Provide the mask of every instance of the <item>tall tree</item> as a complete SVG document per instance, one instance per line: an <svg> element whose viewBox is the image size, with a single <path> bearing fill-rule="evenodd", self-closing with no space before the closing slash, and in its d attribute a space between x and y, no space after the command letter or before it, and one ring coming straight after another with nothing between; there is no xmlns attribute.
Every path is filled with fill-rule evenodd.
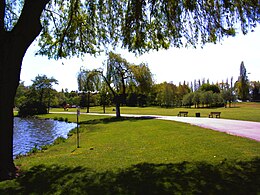
<svg viewBox="0 0 260 195"><path fill-rule="evenodd" d="M240 75L237 82L236 83L236 87L238 95L238 98L243 101L245 101L249 99L249 81L247 75L246 69L244 65L244 63L242 60L240 67Z"/></svg>
<svg viewBox="0 0 260 195"><path fill-rule="evenodd" d="M113 44L113 46L120 45L130 51L135 51L140 53L145 52L151 49L169 48L171 46L179 47L185 45L191 45L196 46L200 41L203 45L208 42L215 42L225 36L235 35L235 28L240 21L241 29L244 34L259 22L259 2L256 0L250 1L246 0L238 1L180 1L160 0L156 1L152 0L147 1L141 0L124 0L120 1L104 0L94 0L90 1L76 0L70 0L66 1L58 0L18 0L14 1L0 0L0 117L0 155L1 159L0 164L0 179L6 179L14 176L15 167L13 163L12 153L13 127L13 108L15 93L19 83L20 74L23 57L27 49L40 33L39 42L40 49L38 54L43 55L56 59L75 55L80 56L86 53L94 54L101 51L103 45Z"/></svg>
<svg viewBox="0 0 260 195"><path fill-rule="evenodd" d="M114 102L116 106L116 117L120 117L120 104L125 103L126 101L126 92L127 86L131 80L132 76L132 73L130 69L130 63L125 59L121 57L121 55L113 53L114 52L109 52L108 57L106 64L106 75L102 72L100 72L103 78L110 90L113 95L114 99Z"/></svg>
<svg viewBox="0 0 260 195"><path fill-rule="evenodd" d="M250 83L250 85L252 96L252 101L259 102L260 102L260 81L254 81Z"/></svg>
<svg viewBox="0 0 260 195"><path fill-rule="evenodd" d="M87 113L89 113L90 101L90 96L91 92L99 91L101 87L101 81L100 74L94 70L90 71L91 70L87 70L81 69L79 73L78 74L77 81L78 79L78 87L79 91L82 91L87 93Z"/></svg>
<svg viewBox="0 0 260 195"><path fill-rule="evenodd" d="M45 75L37 75L33 81L32 79L33 85L32 83L32 88L38 91L38 99L40 103L46 104L46 106L49 106L50 104L51 90L53 86L53 84L58 84L58 81L54 78L53 77L49 78Z"/></svg>
<svg viewBox="0 0 260 195"><path fill-rule="evenodd" d="M29 87L29 89L25 95L26 97L25 101L23 103L20 108L19 115L24 116L28 115L43 114L47 112L48 114L51 103L54 99L54 95L56 91L52 88L54 84L58 84L58 81L52 77L50 78L49 78L45 75L37 75L34 80L32 80L33 84Z"/></svg>
<svg viewBox="0 0 260 195"><path fill-rule="evenodd" d="M146 104L149 93L151 92L154 81L153 80L152 74L148 66L148 64L142 63L138 65L130 65L130 69L133 75L131 79L132 79L135 88L139 98L138 97L139 106L144 106L144 104Z"/></svg>

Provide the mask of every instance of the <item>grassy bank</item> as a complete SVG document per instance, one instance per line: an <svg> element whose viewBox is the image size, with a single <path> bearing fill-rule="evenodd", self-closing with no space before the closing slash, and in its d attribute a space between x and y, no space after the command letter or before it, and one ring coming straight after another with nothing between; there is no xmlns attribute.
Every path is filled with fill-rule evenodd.
<svg viewBox="0 0 260 195"><path fill-rule="evenodd" d="M119 120L112 117L80 115L80 148L76 148L76 134L72 135L69 139L62 143L53 146L44 151L29 156L16 159L14 163L21 168L22 175L13 181L0 182L0 194L28 194L32 193L57 194L174 194L172 193L203 194L230 194L245 193L249 190L254 194L260 192L259 171L260 143L255 141L226 134L186 124L170 121L163 121L152 119L143 119L123 118ZM69 114L48 114L40 117L49 118L66 118L72 122L76 122L76 116Z"/></svg>
<svg viewBox="0 0 260 195"><path fill-rule="evenodd" d="M198 161L205 160L211 163L221 162L224 159L239 159L243 160L255 157L260 154L260 143L246 139L228 135L222 133L185 124L169 121L160 121L152 119L139 119L127 118L119 120L112 118L103 118L100 116L85 116L81 115L81 121L80 148L76 149L76 139L75 135L65 142L50 148L46 151L32 156L28 158L17 159L16 163L24 168L31 167L42 163L47 164L57 163L72 166L83 166L101 171L110 170L115 170L119 168L125 168L131 165L143 162L156 163L169 163L187 161ZM66 115L63 117L72 117Z"/></svg>

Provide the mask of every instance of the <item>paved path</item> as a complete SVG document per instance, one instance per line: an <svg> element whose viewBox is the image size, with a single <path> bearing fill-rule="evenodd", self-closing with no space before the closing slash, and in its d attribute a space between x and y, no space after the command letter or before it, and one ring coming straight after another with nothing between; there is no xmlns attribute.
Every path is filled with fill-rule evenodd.
<svg viewBox="0 0 260 195"><path fill-rule="evenodd" d="M227 133L228 134L239 136L248 138L253 139L260 142L260 122L255 122L236 120L223 119L215 118L202 118L190 117L186 117L164 116L166 117L158 118L159 119L168 120L172 120L176 121L183 122L198 126L205 128L207 128L218 131Z"/></svg>
<svg viewBox="0 0 260 195"><path fill-rule="evenodd" d="M167 116L151 115L141 115L125 114L121 114L121 116L132 117L155 117L156 119L163 120L168 120L182 122L187 123L205 128L207 128L218 131L233 135L249 138L257 141L260 142L260 122L252 122L248 121L234 120L215 118L210 118L188 117ZM115 116L115 114L107 114L87 113L90 115L104 115ZM74 112L57 112L55 113L73 114L77 114ZM86 113L80 113L83 114L88 114Z"/></svg>

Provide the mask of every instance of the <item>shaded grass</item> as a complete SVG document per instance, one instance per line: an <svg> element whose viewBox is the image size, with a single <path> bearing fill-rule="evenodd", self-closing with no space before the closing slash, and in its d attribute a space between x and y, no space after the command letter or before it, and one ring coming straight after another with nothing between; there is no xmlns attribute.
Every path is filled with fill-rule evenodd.
<svg viewBox="0 0 260 195"><path fill-rule="evenodd" d="M235 194L258 194L260 190L259 168L260 158L247 161L226 161L213 165L206 162L189 162L161 164L147 163L142 163L114 172L110 171L102 172L97 172L94 170L79 166L73 168L68 166L54 165L49 166L43 165L34 166L17 179L15 180L0 183L0 194L109 194L113 195L120 194L135 194L139 195L148 194Z"/></svg>

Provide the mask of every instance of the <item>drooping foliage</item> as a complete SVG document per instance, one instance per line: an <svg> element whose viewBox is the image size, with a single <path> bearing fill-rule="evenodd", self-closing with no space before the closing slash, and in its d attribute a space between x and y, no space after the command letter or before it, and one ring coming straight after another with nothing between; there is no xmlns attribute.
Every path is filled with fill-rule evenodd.
<svg viewBox="0 0 260 195"><path fill-rule="evenodd" d="M142 53L153 49L168 48L172 46L178 47L189 45L195 46L199 44L203 45L208 42L216 42L223 37L236 35L235 28L240 24L242 32L245 34L260 22L260 8L258 0L203 0L199 1L181 0L91 0L87 1L79 0L0 0L0 110L0 154L1 158L0 165L0 181L14 176L15 168L12 156L13 122L13 108L15 93L19 83L22 60L30 44L38 37L40 49L37 53L55 59L82 55L86 53L95 54L111 46L120 46L136 53Z"/></svg>
<svg viewBox="0 0 260 195"><path fill-rule="evenodd" d="M153 49L168 48L172 46L178 47L191 45L204 44L208 42L216 42L225 36L233 36L236 34L235 29L240 25L240 30L245 34L254 27L259 21L260 9L258 0L244 0L240 1L234 0L229 1L211 0L194 1L186 0L123 0L119 1L109 0L93 0L89 1L77 0L69 0L65 1L57 0L50 0L46 7L42 16L43 29L39 40L39 44L41 48L38 54L45 55L50 57L59 58L87 53L94 54L101 51L108 43L121 46L131 51L142 53ZM5 4L5 10L4 25L6 30L11 30L18 20L24 4L23 0L3 1Z"/></svg>

